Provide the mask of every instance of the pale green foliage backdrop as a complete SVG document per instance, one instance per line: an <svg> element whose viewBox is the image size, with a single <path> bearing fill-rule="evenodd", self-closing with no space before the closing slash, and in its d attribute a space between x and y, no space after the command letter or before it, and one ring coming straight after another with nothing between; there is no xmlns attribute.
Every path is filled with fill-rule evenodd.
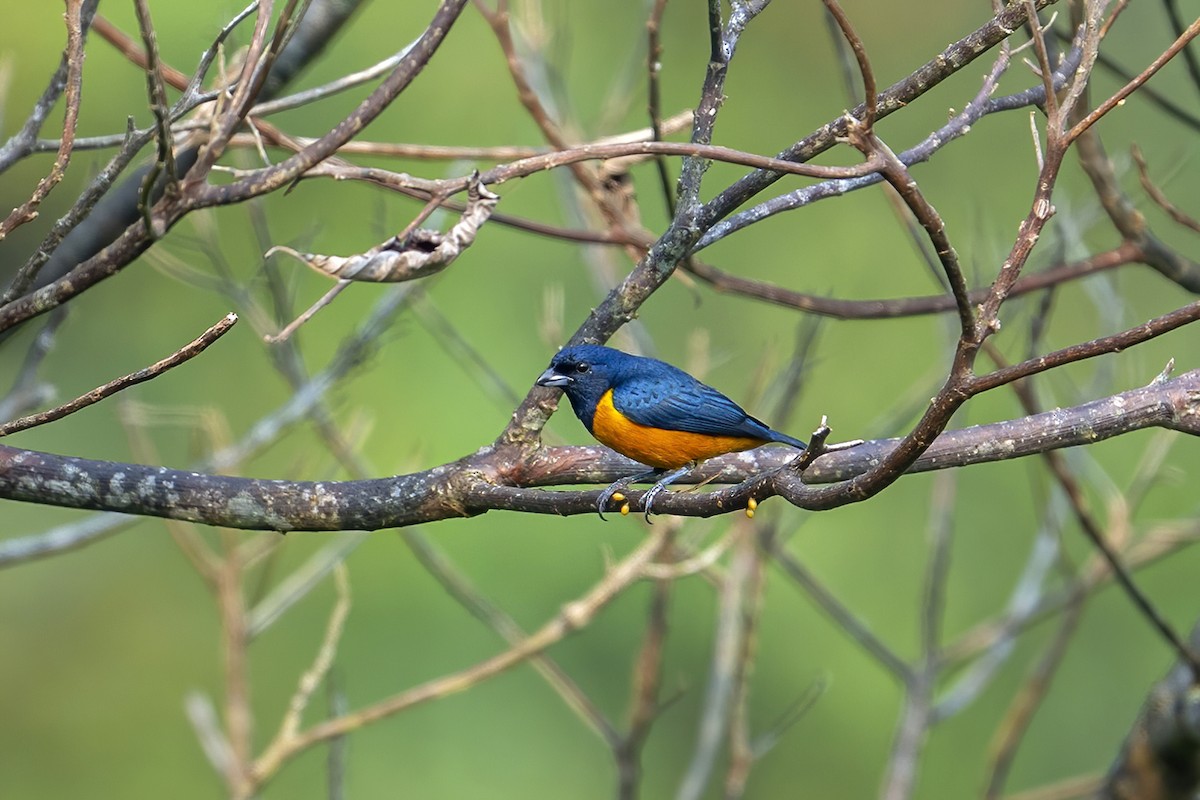
<svg viewBox="0 0 1200 800"><path fill-rule="evenodd" d="M156 520L74 554L0 572L0 797L214 797L222 792L182 713L187 691L221 692L219 633L210 597ZM946 363L949 329L940 319L825 324L796 414L772 419L778 389L770 379L790 355L798 315L675 280L655 296L639 316L660 357L685 365L696 341L707 347L707 380L798 436L828 413L837 438L891 436L921 407ZM363 730L349 741L348 797L610 797L613 778L607 750L528 667ZM753 772L748 797L861 797L875 794L898 712L899 688L777 571L769 575L751 718L762 729L820 679L829 689ZM472 365L449 351L411 314L335 397L341 421L370 427L362 452L382 475L442 464L487 443L503 428L512 404L481 390ZM503 645L430 580L395 533L377 532L348 559L355 602L334 673L352 708L489 656ZM429 298L516 392L523 393L559 343L540 337L546 287L561 289L568 334L603 294L584 249L490 225L463 258L428 286ZM1023 746L1010 787L1023 787L1107 766L1149 686L1170 663L1170 654L1121 596L1108 589L1093 601L1064 669ZM878 188L774 218L705 252L719 267L802 290L848 298L898 297L937 291ZM776 506L792 550L900 654L915 656L932 478L907 478L873 502L817 516ZM500 606L531 630L598 579L610 554L627 552L644 535L641 520L553 519L495 513L426 529ZM734 63L715 143L774 154L847 106L819 4L779 1L749 28ZM230 310L226 299L194 289L146 258L75 301L46 373L65 398L158 359ZM365 139L442 144L541 144L536 130L519 108L499 50L481 18L468 10L419 82L365 132ZM991 117L914 173L945 219L965 265L984 281L993 274L1029 201L1036 168L1024 113ZM1005 603L1049 491L1038 460L961 471L946 632L950 638ZM561 1L542 4L569 110L591 137L644 126L644 3ZM163 463L181 467L213 444L200 419L215 411L232 438L288 395L245 325L200 359L131 393L139 402L183 411L154 432ZM647 748L645 798L669 796L690 757L711 644L715 593L700 577L681 583L671 602L665 694L680 694L655 729ZM302 243L319 252L357 253L403 227L418 206L368 187L311 180L261 203L276 243ZM992 731L1050 628L1042 625L1021 639L1014 661L975 706L934 733L923 766L919 797L970 797L982 783ZM885 85L986 19L988 3L902 4L846 2ZM1062 290L1047 342L1054 347L1117 330L1186 302L1181 291L1133 266ZM550 652L608 714L621 719L650 591L643 585L621 599L590 628ZM62 52L61 5L0 2L0 64L7 72L2 134L18 126ZM251 648L254 704L264 742L319 642L333 594L329 586L313 594ZM1100 126L1116 159L1136 139L1177 204L1200 210L1194 134L1135 99ZM1042 381L1045 400L1065 405L1147 382L1171 356L1189 370L1200 360L1194 331L1185 329L1128 353L1058 372ZM370 3L297 86L315 85L378 60L416 36L432 11L432 3ZM148 123L143 76L93 34L88 43L81 135L122 131L128 113ZM260 254L242 206L187 219L159 247L201 272L211 268L195 241L214 236L233 270L254 286ZM664 23L664 113L695 103L708 52L702 7L675 1ZM91 457L134 460L113 402L14 439L13 444ZM1054 241L1043 241L1036 265L1113 245L1082 177L1073 168L1061 184ZM185 72L235 6L152 2L164 59ZM897 151L922 137L977 90L986 58L879 128ZM1128 478L1153 433L1138 433L1074 454L1099 509ZM309 367L317 370L373 304L378 288L357 285L301 332ZM1181 629L1195 621L1197 555L1187 551L1141 573L1141 582ZM246 468L246 475L295 478L341 476L310 432L302 428ZM100 156L80 153L41 217L5 242L0 269L14 269L96 168ZM558 178L547 173L500 187L502 212L566 225ZM1194 511L1194 444L1179 442L1166 481L1152 490L1139 521ZM1172 38L1155 9L1132 6L1114 33L1122 59L1138 69ZM322 797L325 756L314 750L284 770L264 797ZM320 135L361 96L355 92L274 120L293 135ZM81 516L77 512L4 503L0 536L26 535ZM17 166L0 185L0 208L15 207L50 163L48 155ZM970 404L961 424L1020 415L1011 396L999 391ZM648 228L662 228L662 201L650 166L633 172ZM1032 303L1013 302L1001 346L1022 356ZM300 564L327 536L290 535L273 574ZM1178 68L1166 70L1153 85L1195 108L1195 93ZM327 288L325 279L295 266L295 299L303 307ZM31 330L0 347L2 375L17 368ZM549 430L571 443L588 438L570 414L557 414ZM100 12L132 33L132 7L107 2ZM616 251L593 253L617 280L631 265ZM464 169L388 162L388 167L432 176ZM710 538L730 521L688 522L687 531ZM1036 80L1018 64L1003 85L1012 91ZM741 174L741 168L713 166L706 187ZM1068 552L1079 561L1088 551L1068 524ZM1118 85L1102 77L1097 96ZM1133 174L1124 184L1140 200Z"/></svg>

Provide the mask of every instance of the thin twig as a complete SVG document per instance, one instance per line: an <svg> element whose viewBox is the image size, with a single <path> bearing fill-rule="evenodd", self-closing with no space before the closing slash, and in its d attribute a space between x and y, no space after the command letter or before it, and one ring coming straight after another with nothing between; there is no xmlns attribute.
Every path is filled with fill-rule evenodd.
<svg viewBox="0 0 1200 800"><path fill-rule="evenodd" d="M758 653L758 642L765 597L766 579L766 554L755 546L755 536L748 536L736 542L748 552L744 557L751 558L751 569L741 610L743 627L742 646L739 654L728 734L729 764L724 783L725 800L735 800L743 794L755 762L763 753L756 750L751 731L750 716L751 681Z"/></svg>
<svg viewBox="0 0 1200 800"><path fill-rule="evenodd" d="M345 734L419 704L467 689L511 668L589 624L594 617L629 585L639 578L642 567L658 553L666 540L665 534L657 528L636 550L609 570L602 580L578 600L566 605L560 613L518 644L472 667L440 677L357 711L319 723L293 736L276 736L255 762L253 776L260 786L276 773L285 761L314 745Z"/></svg>
<svg viewBox="0 0 1200 800"><path fill-rule="evenodd" d="M324 308L330 305L338 295L356 282L351 280L339 280L332 286L315 302L278 332L273 334L265 334L262 339L269 344L277 344L289 340L296 331Z"/></svg>
<svg viewBox="0 0 1200 800"><path fill-rule="evenodd" d="M350 611L351 599L348 568L340 561L333 569L337 598L326 625L324 637L311 665L300 678L280 724L279 736L293 737L299 731L303 715L313 694L329 673Z"/></svg>
<svg viewBox="0 0 1200 800"><path fill-rule="evenodd" d="M1010 706L1005 718L998 727L992 747L991 769L984 796L985 800L998 800L1002 793L1018 747L1066 654L1067 648L1080 622L1087 597L1078 584L1071 591L1066 610L1059 619L1051 640Z"/></svg>
<svg viewBox="0 0 1200 800"><path fill-rule="evenodd" d="M1016 1L999 10L994 17L978 29L950 45L928 62L878 95L877 119L894 113L1004 40L1026 20L1027 15L1023 5ZM758 171L740 179L703 206L698 224L705 228L716 227L717 222L782 177L782 173ZM847 119L862 119L866 109L860 106L822 126L805 138L783 151L779 156L787 160L808 161L832 147L845 136ZM1034 0L1039 9L1050 4L1054 0Z"/></svg>
<svg viewBox="0 0 1200 800"><path fill-rule="evenodd" d="M409 44L397 53L365 69L342 76L328 83L275 99L255 104L250 110L248 116L253 117L261 117L304 106L335 95L370 81L394 69L407 54L415 42Z"/></svg>
<svg viewBox="0 0 1200 800"><path fill-rule="evenodd" d="M371 155L404 159L438 161L456 161L471 160L505 162L545 155L553 151L548 148L514 145L478 146L457 146L369 141L356 139L345 143L338 150L339 155ZM599 137L591 144L602 145L649 141L658 141L652 128L642 128L615 135ZM693 114L689 108L660 122L660 134L675 134L691 125ZM297 151L314 143L316 139L300 136L292 136L272 143ZM76 148L110 146L120 143L122 137L108 136L90 140L76 139ZM248 134L236 134L231 141L231 146L243 147L253 145L256 141ZM188 126L177 126L176 130L186 130ZM261 118L255 122L261 124Z"/></svg>
<svg viewBox="0 0 1200 800"><path fill-rule="evenodd" d="M1193 86L1200 93L1200 60L1190 47L1184 47L1182 53L1187 70ZM1164 6L1173 31L1177 37L1184 33L1184 19L1179 10L1177 0L1164 0Z"/></svg>
<svg viewBox="0 0 1200 800"><path fill-rule="evenodd" d="M169 535L211 592L215 592L218 588L222 566L221 559L198 531L194 523L172 520L164 520ZM160 462L161 458L151 439L147 434L145 416L134 411L130 402L120 406L117 416L126 433L131 452L135 458L150 463Z"/></svg>
<svg viewBox="0 0 1200 800"><path fill-rule="evenodd" d="M31 197L0 222L0 241L16 228L36 218L38 207L61 180L68 166L73 150L82 96L82 73L84 58L84 25L82 0L67 0L64 18L67 30L67 44L63 57L67 69L66 82L66 104L63 126L63 132L55 160L48 175L39 181Z"/></svg>
<svg viewBox="0 0 1200 800"><path fill-rule="evenodd" d="M957 310L959 306L952 295L945 294L887 299L852 300L795 291L721 270L705 262L693 260L688 272L712 285L716 291L736 294L823 317L846 320L873 320L943 313ZM1119 268L1138 261L1143 250L1133 242L1124 242L1116 248L1075 262L1056 265L1036 273L1021 275L1010 292L1010 297L1021 296L1071 282L1101 272ZM972 305L981 301L987 296L987 288L969 290L968 299Z"/></svg>
<svg viewBox="0 0 1200 800"><path fill-rule="evenodd" d="M175 157L170 115L165 90L162 68L159 57L157 39L146 0L134 0L135 10L145 50L146 65L144 69L151 108L156 124L157 156L153 165L143 179L139 204L150 235L156 238L162 233L155 229L151 207L153 203L152 197L161 179L163 195L174 196L178 191L178 182L175 173Z"/></svg>
<svg viewBox="0 0 1200 800"><path fill-rule="evenodd" d="M248 652L249 639L246 632L246 611L242 585L245 567L229 531L221 531L224 553L217 575L215 595L220 621L223 657L225 727L230 749L231 759L224 777L233 800L248 800L253 794L249 781L249 771L253 750L252 738L253 714L251 703Z"/></svg>
<svg viewBox="0 0 1200 800"><path fill-rule="evenodd" d="M868 653L871 657L895 676L906 682L911 680L912 668L860 620L797 558L773 540L767 544L774 563L806 592L813 601L834 621L838 628Z"/></svg>
<svg viewBox="0 0 1200 800"><path fill-rule="evenodd" d="M115 241L110 227L114 220L122 220L121 227L138 218L134 188L126 192L126 187L136 186L136 176L110 195L115 182L145 144L153 138L157 127L136 130L130 117L121 148L82 193L70 210L58 219L33 253L20 268L0 299L0 303L8 303L25 294L43 267L54 259L55 271L46 282L59 279L88 255L94 257ZM199 65L182 96L171 109L171 119L175 121L212 98L198 91L208 70L225 40L249 13L258 8L258 0L254 1L225 25L201 56ZM187 158L178 166L181 170L191 163L195 149L182 151ZM125 258L131 258L140 251L135 244Z"/></svg>
<svg viewBox="0 0 1200 800"><path fill-rule="evenodd" d="M1095 775L1081 775L1005 796L1005 800L1077 800L1094 797L1103 786L1103 779Z"/></svg>
<svg viewBox="0 0 1200 800"><path fill-rule="evenodd" d="M335 298L352 284L354 280L340 280L307 309L277 333L264 335L264 341L270 344L276 344L289 340L294 333L321 310L331 304ZM436 194L430 198L422 209L395 238L398 241L404 241L412 232L444 203L446 196L442 194ZM275 248L264 256L269 257Z"/></svg>
<svg viewBox="0 0 1200 800"><path fill-rule="evenodd" d="M191 691L185 696L184 705L185 713L194 731L205 756L219 775L227 775L233 760L230 745L221 729L219 716L210 697L198 691Z"/></svg>
<svg viewBox="0 0 1200 800"><path fill-rule="evenodd" d="M696 800L704 794L714 766L718 749L729 727L734 707L733 703L741 669L745 638L748 633L743 608L747 604L756 562L753 533L744 520L737 524L739 543L721 588L710 670L701 718L697 724L696 741L691 760L681 780L676 796L678 800Z"/></svg>
<svg viewBox="0 0 1200 800"><path fill-rule="evenodd" d="M968 640L980 641L983 637L973 635L980 629L959 638L958 642L942 649L940 657L945 668L953 668L968 658L974 659L940 695L934 710L934 717L939 721L960 713L979 697L992 683L1000 668L1014 654L1016 637L1024 630L1025 624L1046 600L1046 580L1052 566L1061 554L1059 544L1062 525L1060 506L1065 504L1060 494L1054 494L1047 505L1042 523L1036 534L1024 567L1012 590L1002 620L989 628L986 646L971 647L969 654L962 644Z"/></svg>
<svg viewBox="0 0 1200 800"><path fill-rule="evenodd" d="M501 637L510 646L517 646L530 635L521 628L515 620L485 596L446 556L444 552L417 530L401 530L402 537L419 562L459 604ZM563 699L571 710L611 748L617 748L622 738L606 715L558 663L542 652L529 657L530 664Z"/></svg>
<svg viewBox="0 0 1200 800"><path fill-rule="evenodd" d="M926 232L944 271L958 313L961 336L965 339L973 339L978 336L977 321L964 274L956 251L948 237L942 217L921 191L912 175L886 144L870 131L851 126L851 139L858 144L869 160L882 162L881 173L905 203Z"/></svg>
<svg viewBox="0 0 1200 800"><path fill-rule="evenodd" d="M59 556L86 547L110 537L140 522L143 518L117 513L97 513L89 516L80 521L56 527L38 534L6 539L0 543L0 569L14 567L31 561Z"/></svg>
<svg viewBox="0 0 1200 800"><path fill-rule="evenodd" d="M1200 18L1196 19L1167 49L1156 58L1141 72L1120 89L1075 124L1066 134L1066 141L1071 143L1098 121L1119 105L1131 94L1157 73L1160 69L1191 42L1200 32Z"/></svg>
<svg viewBox="0 0 1200 800"><path fill-rule="evenodd" d="M868 175L880 169L879 162L870 160L849 167L833 167L791 162L716 145L657 141L586 144L537 155L500 165L479 173L481 183L491 186L541 173L563 166L569 167L588 161L617 159L640 155L667 155L684 157L685 161L703 159L773 170L788 174L825 179L851 179ZM322 163L309 169L305 177L330 177L340 180L366 180L383 187L417 189L427 193L452 194L466 190L472 180L472 175L446 179L430 179L369 167L350 167ZM254 172L234 173L249 178Z"/></svg>
<svg viewBox="0 0 1200 800"><path fill-rule="evenodd" d="M1054 676L1066 654L1068 645L1080 622L1087 598L1086 583L1081 580L1075 582L1068 597L1066 613L1061 618L1054 638L1013 703L997 734L998 741L986 795L989 800L999 797L1021 741ZM1147 597L1138 589L1101 524L1091 512L1078 481L1061 453L1049 451L1043 457L1070 504L1077 521L1123 589L1141 612L1176 649L1182 662L1190 665L1194 676L1200 676L1200 662ZM1021 381L1010 384L1027 413L1036 413L1039 407L1030 381ZM992 359L1003 367L1003 360L994 347L989 350Z"/></svg>
<svg viewBox="0 0 1200 800"><path fill-rule="evenodd" d="M113 47L131 63L148 72L152 70L152 57L134 39L102 15L97 15L93 24L94 31ZM158 67L162 80L178 91L185 91L189 84L189 77L172 66L160 63Z"/></svg>
<svg viewBox="0 0 1200 800"><path fill-rule="evenodd" d="M1177 223L1195 232L1200 233L1200 221L1185 213L1169 200L1161 189L1150 178L1146 160L1138 144L1132 144L1131 149L1131 154L1137 167L1140 181L1143 188L1153 201Z"/></svg>
<svg viewBox="0 0 1200 800"><path fill-rule="evenodd" d="M652 141L662 141L663 127L661 117L661 99L660 76L662 69L662 49L660 31L668 0L655 0L646 24L648 45L647 65L648 87L647 109L651 121ZM675 214L675 191L670 178L665 158L660 155L654 159L668 217L673 218Z"/></svg>
<svg viewBox="0 0 1200 800"><path fill-rule="evenodd" d="M947 144L966 135L979 120L991 114L1030 106L1041 102L1045 90L1041 85L1009 95L995 98L991 97L1008 60L999 57L983 81L980 89L959 114L914 146L898 154L898 158L908 167L929 160ZM882 174L874 173L860 178L837 181L828 181L805 187L772 198L713 222L693 252L700 250L725 237L776 214L796 209L826 198L841 196L883 180ZM1056 86L1061 85L1078 65L1078 51L1072 51L1054 76ZM847 119L843 117L836 121L842 129L841 136L847 135Z"/></svg>
<svg viewBox="0 0 1200 800"><path fill-rule="evenodd" d="M1067 467L1061 453L1050 452L1045 454L1057 479L1071 500L1085 534L1102 556L1129 599L1150 624L1174 649L1180 662L1189 666L1196 681L1200 681L1200 655L1194 653L1166 618L1134 582L1130 573L1123 563L1117 550L1110 544L1101 525L1088 513L1081 511L1086 505L1081 488Z"/></svg>
<svg viewBox="0 0 1200 800"><path fill-rule="evenodd" d="M67 86L71 70L79 66L81 62L71 63L72 53L68 50L61 56L59 65L19 130L0 146L0 175L15 163L36 151L36 137ZM92 25L99 0L83 0L79 16L80 32L86 37ZM4 90L0 90L0 101L7 101L7 84L11 77L11 72L6 64L0 71L7 74L0 76L5 82ZM61 140L48 150L58 150L61 146Z"/></svg>
<svg viewBox="0 0 1200 800"><path fill-rule="evenodd" d="M881 797L885 800L905 800L913 795L916 786L920 754L930 729L937 721L933 697L940 670L940 633L943 616L955 503L956 485L953 475L943 473L934 484L931 498L929 559L924 588L920 628L921 656L905 686L903 707L882 784Z"/></svg>
<svg viewBox="0 0 1200 800"><path fill-rule="evenodd" d="M659 697L668 626L667 612L673 586L672 579L655 580L647 616L647 620L640 647L634 665L627 718L627 731L613 751L617 769L617 800L637 800L642 772L642 751L651 731L652 725L662 710ZM659 558L669 559L680 523L673 522L666 527L667 538ZM646 569L653 567L656 562L648 562Z"/></svg>
<svg viewBox="0 0 1200 800"><path fill-rule="evenodd" d="M824 0L825 7L839 27L857 62L864 89L863 114L859 119L864 129L869 133L873 128L877 112L877 91L875 78L864 44L844 11L836 0Z"/></svg>
<svg viewBox="0 0 1200 800"><path fill-rule="evenodd" d="M1048 119L1054 120L1059 117L1058 99L1055 93L1053 85L1053 70L1045 40L1044 31L1038 18L1037 9L1032 0L1023 0L1028 16L1027 24L1031 33L1031 38L1038 61L1040 75L1045 89L1043 104Z"/></svg>
<svg viewBox="0 0 1200 800"><path fill-rule="evenodd" d="M1137 96L1194 131L1200 131L1200 116L1185 108L1167 93L1159 91L1147 83L1139 88ZM1098 52L1096 63L1124 81L1132 80L1136 73L1125 67L1106 52ZM1063 31L1053 30L1060 40L1071 41L1071 35Z"/></svg>
<svg viewBox="0 0 1200 800"><path fill-rule="evenodd" d="M0 437L61 419L86 407L96 403L131 386L150 380L198 355L227 332L239 319L232 312L191 342L165 358L147 367L109 382L67 403L52 409L5 423L0 424Z"/></svg>
<svg viewBox="0 0 1200 800"><path fill-rule="evenodd" d="M43 405L54 398L54 387L38 382L38 372L43 362L55 344L57 331L67 317L65 308L51 315L34 337L8 392L0 400L0 420L9 420L32 409Z"/></svg>

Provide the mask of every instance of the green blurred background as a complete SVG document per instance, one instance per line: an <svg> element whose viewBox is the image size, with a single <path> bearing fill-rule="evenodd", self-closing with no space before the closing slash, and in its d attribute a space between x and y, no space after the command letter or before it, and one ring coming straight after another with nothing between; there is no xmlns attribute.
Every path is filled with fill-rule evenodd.
<svg viewBox="0 0 1200 800"><path fill-rule="evenodd" d="M182 711L187 692L221 696L220 629L211 596L156 519L82 551L0 572L0 797L215 797L224 793ZM899 434L940 382L953 334L947 319L825 323L792 418L776 419L776 375L793 352L798 314L675 280L644 305L639 322L658 356L683 365L706 353L706 379L796 436L828 413L837 438ZM607 749L525 665L480 686L368 727L349 739L347 797L611 797L615 778ZM760 732L821 679L829 688L752 772L748 797L864 797L876 794L900 708L901 688L779 572L769 568L750 720ZM631 265L619 251L598 252L490 225L464 257L427 286L427 298L517 394L523 393L560 343ZM490 442L506 423L512 402L481 387L478 371L414 314L404 314L376 354L330 396L341 423L370 429L361 451L381 476L442 464ZM348 560L355 602L333 672L352 709L488 657L504 646L424 572L395 531L374 533ZM1019 752L1010 789L1106 768L1149 686L1170 664L1170 653L1120 594L1107 589L1092 601L1063 668ZM916 476L864 504L815 515L768 502L792 551L899 654L916 658L933 477ZM878 188L773 218L707 250L704 259L732 272L838 298L900 297L938 291ZM599 579L610 557L628 552L646 533L639 519L551 518L498 513L424 528L487 595L532 630ZM160 257L143 259L75 301L44 373L65 399L160 358L230 311L229 300L191 284ZM819 3L776 3L748 28L737 53L714 143L773 155L848 106ZM944 219L975 286L990 281L1029 205L1036 169L1026 111L986 119L914 173ZM367 140L456 145L541 144L519 104L493 35L469 8L422 77L363 135ZM1004 607L1048 497L1045 466L1033 459L960 472L945 633L947 640ZM549 0L540 4L551 63L581 138L644 127L644 4ZM139 404L184 411L152 431L163 464L183 467L218 444L204 420L220 419L233 441L290 394L245 322L199 360L129 393ZM680 582L671 602L664 694L679 697L660 718L646 748L644 797L671 796L691 756L712 647L716 593L702 578ZM358 253L404 227L419 205L366 186L313 180L259 202L274 241L328 253ZM1050 622L1022 636L1013 659L974 705L933 732L922 763L918 797L974 797L987 774L989 744L1012 695L1054 631ZM862 0L846 3L885 86L986 20L988 3L901 4ZM1177 205L1200 210L1194 133L1135 98L1099 126L1129 190L1167 242L1196 251L1142 196L1126 152L1136 140ZM1055 348L1118 330L1192 300L1144 267L1133 266L1066 287L1057 296L1046 344ZM611 718L622 721L651 588L640 584L551 654ZM335 593L323 585L251 647L256 746L265 744L319 644ZM62 53L61 4L2 2L3 136L18 128ZM1067 405L1147 383L1172 356L1183 370L1198 366L1194 330L1184 329L1132 351L1056 372L1039 382L1045 403ZM370 3L293 88L313 86L380 60L414 38L432 15L433 3ZM80 134L95 135L149 123L143 75L93 34L88 45ZM215 237L228 264L260 302L268 303L246 205L189 217L155 249L205 274L214 268L197 243ZM1059 215L1033 258L1033 269L1117 244L1073 160L1055 197ZM673 2L663 25L663 113L695 103L708 56L703 4ZM96 458L136 461L112 401L11 440L13 445ZM187 73L236 3L152 4L163 59ZM910 146L972 97L991 61L984 58L879 127L894 150ZM1099 512L1127 484L1155 433L1143 431L1072 454ZM308 369L320 370L385 289L356 285L300 332ZM304 425L244 468L244 475L290 478L345 477ZM1186 550L1138 574L1142 584L1181 630L1197 619L1196 554ZM1194 515L1196 447L1179 440L1135 522ZM42 217L0 244L0 271L11 274L106 157L77 152L67 178L43 206ZM1113 31L1109 52L1138 70L1173 39L1157 7L1133 5ZM501 212L571 226L558 176L542 174L498 187ZM365 88L272 119L291 134L318 137L353 107ZM285 768L263 797L322 797L325 754L317 748ZM85 517L78 512L4 502L0 537L23 536ZM50 166L50 155L27 159L0 180L0 208L16 207ZM1036 300L1010 302L999 343L1012 358L1024 356ZM1001 390L969 403L959 425L1019 416L1013 396ZM633 170L648 228L663 229L663 205L651 167ZM302 563L329 535L289 535L270 581ZM325 278L287 263L297 312L329 287ZM1196 89L1173 63L1151 84L1195 111ZM468 166L358 159L433 178L464 173ZM36 325L0 347L3 375L15 374ZM549 431L564 442L589 441L571 414L556 414ZM131 4L101 3L101 12L127 32L136 32ZM745 171L717 164L706 175L706 197ZM689 522L685 535L712 542L731 521ZM1070 524L1064 542L1073 564L1089 554ZM1003 83L1012 92L1036 80L1017 63ZM548 290L565 298L561 317L546 310ZM1097 97L1120 85L1101 72ZM254 156L240 151L226 162L251 167ZM825 163L854 161L843 147Z"/></svg>

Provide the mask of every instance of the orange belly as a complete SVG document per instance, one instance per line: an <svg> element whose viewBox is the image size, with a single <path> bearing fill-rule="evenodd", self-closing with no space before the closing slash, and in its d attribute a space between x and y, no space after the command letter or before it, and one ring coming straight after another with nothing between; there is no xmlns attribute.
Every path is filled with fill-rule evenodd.
<svg viewBox="0 0 1200 800"><path fill-rule="evenodd" d="M659 469L675 469L693 461L698 461L726 453L745 450L764 444L766 440L751 437L731 436L716 436L648 427L629 420L614 407L611 388L601 398L597 405L592 422L592 433L601 443L622 454L637 461Z"/></svg>

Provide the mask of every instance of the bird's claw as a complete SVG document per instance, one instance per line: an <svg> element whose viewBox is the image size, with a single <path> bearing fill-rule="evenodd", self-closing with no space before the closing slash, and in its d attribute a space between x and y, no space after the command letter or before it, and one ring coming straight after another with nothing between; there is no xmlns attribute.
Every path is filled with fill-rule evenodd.
<svg viewBox="0 0 1200 800"><path fill-rule="evenodd" d="M662 475L662 471L657 469L651 469L644 472L625 477L615 482L602 492L597 501L597 510L601 519L606 521L604 513L610 502L615 498L621 503L625 498L617 498L618 492L622 492L630 485L637 482L650 479L656 479Z"/></svg>
<svg viewBox="0 0 1200 800"><path fill-rule="evenodd" d="M597 501L597 511L602 521L607 521L604 515L604 512L612 498L628 486L628 479L623 479L612 484L601 493Z"/></svg>
<svg viewBox="0 0 1200 800"><path fill-rule="evenodd" d="M620 493L627 487L628 482L622 481L612 485L602 492L597 501L597 512L602 520L607 521L604 512L609 503L615 499L620 503L626 500ZM643 495L644 515L647 524L653 524L650 518L652 506L655 500L666 488L665 486L655 485ZM622 513L626 513L628 505L622 509Z"/></svg>
<svg viewBox="0 0 1200 800"><path fill-rule="evenodd" d="M662 483L658 483L651 487L645 494L643 498L644 510L644 517L647 524L653 524L650 518L653 504L657 497L667 489L666 484Z"/></svg>
<svg viewBox="0 0 1200 800"><path fill-rule="evenodd" d="M645 519L647 523L652 524L650 518L652 506L655 500L666 488L671 483L692 469L695 464L689 464L664 475L665 470L659 469L654 469L624 478L612 484L600 494L597 503L597 510L602 520L605 520L604 511L610 501L631 484L642 481L653 479L658 481L644 494L642 499Z"/></svg>

